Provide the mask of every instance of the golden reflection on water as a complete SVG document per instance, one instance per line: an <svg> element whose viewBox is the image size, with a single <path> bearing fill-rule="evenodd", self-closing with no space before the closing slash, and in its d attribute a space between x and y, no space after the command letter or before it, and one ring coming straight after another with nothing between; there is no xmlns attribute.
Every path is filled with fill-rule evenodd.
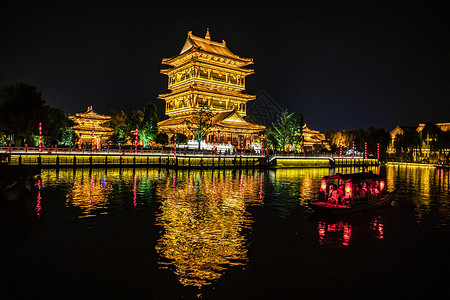
<svg viewBox="0 0 450 300"><path fill-rule="evenodd" d="M232 266L245 266L248 261L246 232L250 230L253 221L248 209L252 205L274 208L279 217L289 217L299 206L307 208L307 202L315 198L322 177L335 174L361 172L359 168L342 168L338 169L312 168L308 169L280 169L268 171L183 171L148 169L80 169L42 170L36 197L35 213L39 216L45 209L46 199L42 199L42 189L54 186L58 192L61 185L66 189L65 204L67 208L76 208L77 217L82 218L106 214L113 208L145 209L145 205L152 202L151 217L156 207L155 222L161 229L161 234L155 245L160 266L174 271L182 285L200 287L210 284L222 276L225 270ZM412 205L418 221L422 222L429 215L438 215L438 226L447 225L450 218L450 174L448 170L388 165L385 170L388 191L399 190L397 200ZM376 214L363 219L316 220L319 245L338 247L347 247L356 241L369 237L379 241L385 238L385 230L382 216ZM380 174L380 168L373 167L366 170Z"/></svg>
<svg viewBox="0 0 450 300"><path fill-rule="evenodd" d="M391 164L386 167L386 175L388 187L397 189L398 201L413 205L417 219L417 222L421 223L425 222L425 218L431 218L433 222L437 222L438 226L447 225L450 218L450 171L423 166L399 164L395 165Z"/></svg>
<svg viewBox="0 0 450 300"><path fill-rule="evenodd" d="M250 228L252 221L251 216L246 209L249 205L259 204L261 199L260 182L261 176L256 173L234 173L230 171L208 172L175 172L164 185L158 186L157 194L162 195L160 212L156 217L157 224L164 228L164 233L157 243L156 249L161 258L159 262L161 266L173 268L180 282L184 285L200 287L211 283L221 277L227 266L246 265L247 259L246 238L242 231Z"/></svg>
<svg viewBox="0 0 450 300"><path fill-rule="evenodd" d="M100 176L94 176L94 174L89 174L81 173L81 176L77 176L74 178L73 187L66 196L66 207L75 206L81 209L81 213L80 217L89 217L97 215L97 209L102 215L107 213L106 209L108 205L108 195L112 190L111 184L105 183Z"/></svg>

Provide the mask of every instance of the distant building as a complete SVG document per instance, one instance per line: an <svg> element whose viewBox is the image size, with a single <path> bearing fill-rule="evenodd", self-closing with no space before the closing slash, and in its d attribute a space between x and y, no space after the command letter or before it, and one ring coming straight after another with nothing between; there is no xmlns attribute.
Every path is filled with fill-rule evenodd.
<svg viewBox="0 0 450 300"><path fill-rule="evenodd" d="M86 144L91 146L94 141L94 146L96 149L100 149L102 145L106 143L106 141L113 133L113 129L109 128L103 125L112 117L104 115L97 114L93 109L90 105L85 113L76 113L75 116L68 117L76 123L72 128L79 138L77 142L79 147Z"/></svg>
<svg viewBox="0 0 450 300"><path fill-rule="evenodd" d="M392 154L395 153L395 142L397 135L402 135L408 130L416 130L416 127L407 126L403 125L397 125L390 133L390 142L388 146L387 151L388 154Z"/></svg>
<svg viewBox="0 0 450 300"><path fill-rule="evenodd" d="M330 145L329 141L325 138L325 134L321 133L318 131L309 129L306 124L305 124L303 128L303 133L304 141L303 146L305 150L314 149L318 147L322 146L328 150L330 150Z"/></svg>
<svg viewBox="0 0 450 300"><path fill-rule="evenodd" d="M422 132L426 125L426 124L422 123L418 123L420 124L416 127L408 126L396 126L390 133L390 137L391 137L389 146L387 150L388 154L393 154L396 152L395 147L395 143L397 135L403 135L408 130L413 130L417 132L422 142L420 148L420 152L427 155L431 153L431 148L430 144L431 140L429 136L423 136ZM450 123L436 123L435 125L442 131L450 131Z"/></svg>

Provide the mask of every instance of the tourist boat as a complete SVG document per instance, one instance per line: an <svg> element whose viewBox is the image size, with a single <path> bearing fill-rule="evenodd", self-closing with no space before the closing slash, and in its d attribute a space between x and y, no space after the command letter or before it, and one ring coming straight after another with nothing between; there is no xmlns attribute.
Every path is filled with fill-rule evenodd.
<svg viewBox="0 0 450 300"><path fill-rule="evenodd" d="M338 214L342 214L372 209L386 205L391 203L392 193L387 191L385 181L382 176L370 172L368 173L342 174L338 173L336 175L323 177L320 188L318 199L309 203L309 206L313 209L315 213Z"/></svg>

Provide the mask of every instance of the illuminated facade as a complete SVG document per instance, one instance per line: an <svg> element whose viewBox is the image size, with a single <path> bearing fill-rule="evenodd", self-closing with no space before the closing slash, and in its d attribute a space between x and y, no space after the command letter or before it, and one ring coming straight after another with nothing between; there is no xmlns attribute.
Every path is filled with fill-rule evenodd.
<svg viewBox="0 0 450 300"><path fill-rule="evenodd" d="M190 139L194 139L188 124L197 122L196 116L200 110L208 110L213 114L212 125L206 138L206 142L212 141L214 132L218 142L239 146L239 136L245 135L247 139L251 139L265 129L266 127L252 123L245 119L247 106L247 102L255 99L255 96L244 93L246 76L251 75L254 71L245 67L253 63L253 59L240 57L232 53L227 47L225 41L219 42L212 41L208 30L204 39L196 36L189 31L186 41L179 55L169 58L163 58L162 63L172 67L160 71L168 77L168 83L169 93L159 95L158 98L166 101L165 113L169 118L158 123L159 130L172 135L176 128L178 133L183 133Z"/></svg>
<svg viewBox="0 0 450 300"><path fill-rule="evenodd" d="M303 145L304 149L313 149L318 146L322 146L328 150L330 150L330 144L328 140L326 139L325 134L321 133L318 131L309 129L305 123L302 133L304 138L304 142Z"/></svg>
<svg viewBox="0 0 450 300"><path fill-rule="evenodd" d="M76 123L72 128L79 138L77 143L79 147L85 144L92 145L94 142L94 148L99 149L113 133L113 129L103 126L111 117L103 115L97 114L90 105L85 113L78 113L74 116L68 117Z"/></svg>
<svg viewBox="0 0 450 300"><path fill-rule="evenodd" d="M421 153L428 154L432 153L430 143L432 138L425 136L422 132L426 125L427 124L419 123L418 127L402 126L398 126L393 129L390 133L390 143L387 152L390 154L394 154L396 151L395 146L395 142L397 135L401 135L405 134L405 131L409 130L413 130L419 133L421 141L421 145L420 149L416 149L421 151ZM435 124L442 132L450 131L450 123L437 123ZM450 149L445 149L444 152L448 152Z"/></svg>

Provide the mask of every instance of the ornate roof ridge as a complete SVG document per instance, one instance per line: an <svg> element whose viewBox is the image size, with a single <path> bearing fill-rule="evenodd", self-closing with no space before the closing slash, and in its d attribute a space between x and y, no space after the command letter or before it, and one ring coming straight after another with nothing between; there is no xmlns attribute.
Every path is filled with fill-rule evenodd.
<svg viewBox="0 0 450 300"><path fill-rule="evenodd" d="M203 38L193 35L192 31L188 31L188 36L184 45L180 53L180 55L193 48L201 50L208 52L212 54L219 55L242 61L253 62L253 58L244 58L237 55L232 52L226 45L225 39L221 41L223 42L218 42L211 40L209 33L209 29L208 28L207 35Z"/></svg>

